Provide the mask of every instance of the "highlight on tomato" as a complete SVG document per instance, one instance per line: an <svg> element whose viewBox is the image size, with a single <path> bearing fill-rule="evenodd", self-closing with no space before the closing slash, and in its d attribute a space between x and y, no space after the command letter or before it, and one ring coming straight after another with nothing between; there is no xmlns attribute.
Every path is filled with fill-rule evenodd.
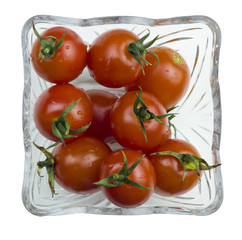
<svg viewBox="0 0 242 240"><path fill-rule="evenodd" d="M209 166L207 162L202 158L197 150L192 144L180 139L169 139L161 144L149 157L154 167L156 173L157 179L157 184L155 192L163 196L176 196L184 194L193 189L197 184L201 177L204 170L210 170L219 166L220 164Z"/></svg>
<svg viewBox="0 0 242 240"><path fill-rule="evenodd" d="M144 152L148 152L159 146L167 137L169 134L169 126L168 119L169 113L168 115L160 100L150 93L139 91L141 92L134 91L126 93L116 101L110 114L111 127L112 133L118 143L122 145L123 147L141 151Z"/></svg>
<svg viewBox="0 0 242 240"><path fill-rule="evenodd" d="M34 143L37 148L44 153L46 157L46 161L40 161L37 163L38 167L38 171L39 175L44 167L46 168L48 174L48 178L49 186L53 197L55 193L55 181L67 191L76 193L81 194L93 193L99 190L99 186L94 184L96 182L99 180L99 174L102 161L108 156L111 151L107 144L100 140L96 138L88 137L84 136L79 138L75 139L75 141L69 142L65 145L61 143L54 147L51 153L43 147L39 146Z"/></svg>
<svg viewBox="0 0 242 240"><path fill-rule="evenodd" d="M134 150L128 149L122 149L113 152L107 157L103 161L101 165L100 172L100 180L96 184L102 186L101 189L106 197L114 204L120 207L128 208L140 206L144 203L150 198L154 191L156 184L156 175L152 164L147 157L143 155L139 152Z"/></svg>
<svg viewBox="0 0 242 240"><path fill-rule="evenodd" d="M62 27L54 27L46 30L40 35L33 24L33 28L34 32L37 37L33 45L31 54L31 58L33 66L37 74L43 79L49 82L54 83L67 83L73 80L79 76L82 72L86 65L87 47L84 43L82 39L77 33L72 30L68 28Z"/></svg>
<svg viewBox="0 0 242 240"><path fill-rule="evenodd" d="M150 64L144 57L146 55L153 54L152 52L145 50L149 47L155 42L158 36L151 41L145 44L142 43L149 37L150 33L146 34L145 36L140 39L137 35L132 32L125 29L114 29L105 32L97 37L91 45L87 55L87 66L89 70L91 76L100 84L107 87L116 88L122 87L130 84L136 81L143 73L143 65Z"/></svg>
<svg viewBox="0 0 242 240"><path fill-rule="evenodd" d="M86 135L96 137L102 140L104 140L108 139L112 136L110 124L110 113L112 108L118 97L112 93L108 91L97 89L93 89L91 90L87 90L86 92L90 98L92 102L93 106L93 118L92 122L90 126L85 133Z"/></svg>
<svg viewBox="0 0 242 240"><path fill-rule="evenodd" d="M157 59L154 55L148 54L145 57L147 61L152 64L144 66L145 75L140 75L138 80L134 83L127 87L127 91L136 90L140 86L143 90L151 93L155 95L162 103L167 110L173 108L181 99L185 94L188 88L190 81L190 71L188 66L186 62L182 56L177 52L172 49L162 46L156 46L148 49L148 51L152 52L158 56L159 60L157 64Z"/></svg>
<svg viewBox="0 0 242 240"><path fill-rule="evenodd" d="M74 139L74 138L82 136L86 130L90 126L93 116L93 110L92 103L89 97L84 90L75 86L71 84L63 84L59 85L55 85L45 90L38 98L34 106L34 120L36 127L43 136L48 139L57 143L62 142L64 143Z"/></svg>

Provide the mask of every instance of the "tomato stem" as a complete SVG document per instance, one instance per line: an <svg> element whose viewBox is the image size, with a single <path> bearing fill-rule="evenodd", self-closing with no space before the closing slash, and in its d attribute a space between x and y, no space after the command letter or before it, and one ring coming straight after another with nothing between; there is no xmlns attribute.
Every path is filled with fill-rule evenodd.
<svg viewBox="0 0 242 240"><path fill-rule="evenodd" d="M178 159L184 170L184 174L181 182L183 183L184 180L186 176L188 170L196 171L198 176L200 181L200 171L208 170L210 178L211 178L211 172L210 170L215 168L221 165L222 164L211 165L211 166L203 159L197 156L189 154L181 154L176 152L170 151L164 151L162 152L157 152L149 154L152 155L169 155L174 157Z"/></svg>
<svg viewBox="0 0 242 240"><path fill-rule="evenodd" d="M58 119L53 122L52 125L52 130L53 134L60 140L57 142L61 141L64 145L65 147L65 143L64 139L67 138L77 137L76 135L68 134L70 133L74 133L72 134L79 133L85 131L89 127L91 123L81 128L77 129L74 130L70 129L70 123L65 119L67 115L78 103L81 99L78 99L77 101L69 105L58 118ZM48 149L51 147L56 145L55 143L47 148Z"/></svg>
<svg viewBox="0 0 242 240"><path fill-rule="evenodd" d="M149 190L151 188L148 188L138 183L133 181L128 178L129 176L137 166L143 158L146 155L144 155L140 158L128 169L127 166L127 158L125 154L121 149L120 151L122 152L124 159L124 164L122 168L119 172L109 176L109 177L103 179L98 182L93 183L104 187L115 187L119 186L123 184L128 184L137 188Z"/></svg>
<svg viewBox="0 0 242 240"><path fill-rule="evenodd" d="M170 121L175 117L177 117L175 116L179 113L174 113L168 117L168 121L170 129L172 127L174 131L174 136L176 139L177 135L177 131L176 126ZM175 106L173 107L166 112L169 113L178 107L179 106Z"/></svg>
<svg viewBox="0 0 242 240"><path fill-rule="evenodd" d="M44 38L39 34L35 27L34 22L32 22L33 29L34 33L38 39L40 43L43 48L41 49L39 53L39 57L41 58L41 61L47 59L52 58L57 50L60 48L63 43L66 32L64 32L64 33L60 40L59 39L58 43L56 38L52 36L48 36ZM56 43L57 41L57 45ZM50 40L47 40L48 39Z"/></svg>
<svg viewBox="0 0 242 240"><path fill-rule="evenodd" d="M138 62L141 67L143 74L145 75L144 69L143 66L142 61L147 65L151 65L151 63L147 61L143 55L146 54L151 54L155 56L157 60L157 65L159 62L159 58L155 53L147 51L147 47L148 48L158 39L159 35L158 35L152 40L146 44L143 44L144 41L149 37L150 33L149 29L147 34L137 41L135 42L130 43L128 47L128 52L133 55L133 56L137 62Z"/></svg>
<svg viewBox="0 0 242 240"><path fill-rule="evenodd" d="M48 177L48 181L49 187L51 191L52 197L58 193L55 192L54 185L54 158L52 154L43 147L42 146L38 146L35 142L33 142L34 146L41 151L45 155L46 159L43 161L38 161L37 163L38 169L37 167L37 172L40 177L42 177L40 174L42 169L45 167L47 172Z"/></svg>
<svg viewBox="0 0 242 240"><path fill-rule="evenodd" d="M114 174L113 177L114 180L117 181L121 181L125 179L125 175L119 174Z"/></svg>
<svg viewBox="0 0 242 240"><path fill-rule="evenodd" d="M133 106L133 111L135 115L140 123L142 129L146 142L148 141L147 139L146 130L144 124L145 121L153 119L160 123L160 124L164 124L160 119L168 117L175 117L175 113L168 113L158 116L157 117L154 113L150 112L148 108L143 101L141 97L142 97L142 89L139 85L140 92L138 94L136 93L137 98L136 99Z"/></svg>

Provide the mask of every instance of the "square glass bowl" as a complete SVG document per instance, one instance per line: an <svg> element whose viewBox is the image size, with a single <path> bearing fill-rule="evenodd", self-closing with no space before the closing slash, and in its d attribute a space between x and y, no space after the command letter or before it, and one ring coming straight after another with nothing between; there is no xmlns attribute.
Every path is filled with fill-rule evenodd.
<svg viewBox="0 0 242 240"><path fill-rule="evenodd" d="M220 166L212 170L210 179L208 172L204 173L199 184L189 192L181 196L175 197L163 197L155 194L142 206L135 208L121 208L114 205L107 200L101 191L93 194L75 194L65 191L56 182L55 187L57 194L52 198L47 179L47 175L44 168L41 173L44 177L40 178L37 173L37 162L44 159L42 153L32 145L33 140L40 145L46 146L50 143L36 129L33 119L33 109L36 99L47 88L52 84L44 81L35 73L30 60L31 48L36 37L33 32L32 20L40 33L45 29L56 26L64 26L72 29L80 35L87 45L91 44L96 37L107 30L118 28L124 28L133 32L140 36L150 29L150 40L159 34L159 38L154 45L160 45L169 47L177 51L184 57L191 71L191 79L188 91L178 104L177 115L173 122L177 129L177 138L191 142L198 150L209 165L221 163L219 151L221 132L221 112L220 93L218 79L218 67L221 36L219 26L210 18L203 16L191 16L166 19L151 19L139 17L129 17L123 16L86 19L77 19L43 15L38 15L28 20L25 24L22 31L22 42L24 69L23 119L23 126L25 153L25 163L22 196L23 202L28 211L36 215L55 215L75 213L120 214L139 214L168 213L202 215L207 215L216 211L221 205L223 198L223 191L221 171ZM98 85L90 76L86 67L82 74L71 83L86 89L105 89L121 95L125 91L121 88L115 90ZM108 141L109 146L115 151L119 146L113 141Z"/></svg>

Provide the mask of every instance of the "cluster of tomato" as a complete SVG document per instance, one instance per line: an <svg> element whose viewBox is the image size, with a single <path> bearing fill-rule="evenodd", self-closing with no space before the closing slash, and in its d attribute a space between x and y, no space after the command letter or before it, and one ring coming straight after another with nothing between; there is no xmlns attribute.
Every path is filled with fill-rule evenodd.
<svg viewBox="0 0 242 240"><path fill-rule="evenodd" d="M150 32L141 38L130 31L123 29L110 30L98 36L88 49L79 35L69 29L62 27L54 27L45 31L40 35L33 24L34 33L37 37L32 49L31 58L33 66L37 74L44 80L51 82L53 86L45 90L38 98L34 107L34 121L39 132L46 138L54 142L51 146L44 147L33 144L46 155L46 160L38 162L38 174L44 166L48 174L48 179L52 195L55 194L54 183L55 179L65 190L77 193L90 193L102 190L107 198L113 203L121 207L135 207L145 203L154 192L164 196L174 196L183 194L193 188L199 180L202 170L209 170L215 166L209 166L199 155L198 151L190 143L180 140L171 138L171 119L176 115L170 111L184 95L188 87L190 78L189 68L180 54L173 50L162 46L150 47L158 39L158 36L144 45L145 40L150 36ZM122 87L126 90L120 98L107 91L98 89L84 90L74 85L69 83L80 75L86 65L92 78L101 85L111 88L118 88ZM112 151L108 145L108 140L113 137L120 145L120 150Z"/></svg>

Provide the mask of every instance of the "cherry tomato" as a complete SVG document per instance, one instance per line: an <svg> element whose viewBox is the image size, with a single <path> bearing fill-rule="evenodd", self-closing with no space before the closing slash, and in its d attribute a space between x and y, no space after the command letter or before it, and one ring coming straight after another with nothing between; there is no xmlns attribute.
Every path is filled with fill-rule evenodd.
<svg viewBox="0 0 242 240"><path fill-rule="evenodd" d="M149 156L149 158L153 164L156 173L157 179L156 193L157 193L163 196L175 196L179 195L184 194L189 191L197 185L199 178L197 172L188 170L188 171L182 183L184 171L182 166L178 159L173 156L167 155L162 156L160 155L156 155L152 156ZM159 146L154 152L171 151L183 154L185 153L194 155L200 157L199 153L194 146L187 142L182 140L176 139L169 139Z"/></svg>
<svg viewBox="0 0 242 240"><path fill-rule="evenodd" d="M88 52L87 59L87 65L91 76L99 83L107 87L118 88L129 84L137 80L142 73L141 67L135 59L132 54L128 52L128 47L130 43L135 42L139 40L138 36L131 32L127 30L123 29L113 29L115 30L110 30L98 36L92 44Z"/></svg>
<svg viewBox="0 0 242 240"><path fill-rule="evenodd" d="M117 96L107 91L103 90L87 90L86 92L90 98L92 102L93 106L93 119L91 125L88 129L85 134L91 136L104 140L112 136L110 125L110 112L114 103L115 103L118 98Z"/></svg>
<svg viewBox="0 0 242 240"><path fill-rule="evenodd" d="M86 65L87 47L79 35L70 29L62 27L53 27L45 31L40 35L48 42L53 41L53 38L50 38L50 36L56 38L56 46L65 33L63 41L60 47L55 51L54 55L49 58L48 57L44 59L44 56L40 56L40 53L43 48L41 44L39 39L36 39L33 45L32 50L31 57L34 69L39 76L45 80L52 83L66 83L71 81L78 77L82 72ZM53 51L48 49L48 53L49 52Z"/></svg>
<svg viewBox="0 0 242 240"><path fill-rule="evenodd" d="M34 109L34 121L37 128L42 135L46 138L53 141L57 141L59 140L57 136L53 134L52 125L69 105L79 100L77 104L67 115L65 119L69 122L71 130L79 129L84 127L91 123L93 115L93 109L91 101L89 97L84 90L75 86L71 84L62 84L60 85L55 85L45 90L38 98L35 104ZM70 133L73 135L80 136L84 134L84 131L79 133ZM65 142L66 142L71 140L75 138L65 138Z"/></svg>
<svg viewBox="0 0 242 240"><path fill-rule="evenodd" d="M111 124L112 133L115 138L123 147L141 151L144 152L148 152L157 147L164 141L169 133L168 119L166 118L161 119L162 124L158 122L154 119L147 120L143 122L145 129L147 138L145 138L141 125L137 117L134 112L134 104L137 97L138 92L132 91L133 92L128 92L116 101L110 114ZM141 97L143 101L147 106L150 112L154 113L155 115L160 116L166 114L166 110L158 99L153 95L147 92L143 92Z"/></svg>
<svg viewBox="0 0 242 240"><path fill-rule="evenodd" d="M155 95L162 103L167 110L168 110L175 106L184 95L188 88L190 80L190 72L188 66L185 61L179 53L169 48L165 47L153 47L148 50L154 53L159 57L159 61L157 66L157 58L151 54L148 54L144 57L153 65L148 65L144 67L145 75L141 75L137 82L127 88L127 90L135 90L140 86L143 90L151 93Z"/></svg>
<svg viewBox="0 0 242 240"><path fill-rule="evenodd" d="M55 161L54 165L55 179L59 185L68 191L78 193L90 193L94 192L98 190L98 186L93 183L99 180L99 173L102 161L108 156L111 150L105 143L98 139L90 137L84 137L79 138L74 141L67 143L65 147L64 144L60 143L53 149L52 153Z"/></svg>
<svg viewBox="0 0 242 240"><path fill-rule="evenodd" d="M103 187L102 185L102 190L106 197L113 203L118 206L127 208L139 206L147 201L150 197L154 191L156 184L156 177L154 169L151 163L147 157L143 157L139 164L134 169L129 176L128 179L137 183L149 189L143 189L124 183L119 186L115 187ZM119 172L122 168L124 164L124 157L120 149L111 153L108 157L103 160L100 170L100 180L108 177ZM142 153L129 149L124 149L122 150L125 155L127 159L127 168L129 169L138 159L142 157Z"/></svg>

